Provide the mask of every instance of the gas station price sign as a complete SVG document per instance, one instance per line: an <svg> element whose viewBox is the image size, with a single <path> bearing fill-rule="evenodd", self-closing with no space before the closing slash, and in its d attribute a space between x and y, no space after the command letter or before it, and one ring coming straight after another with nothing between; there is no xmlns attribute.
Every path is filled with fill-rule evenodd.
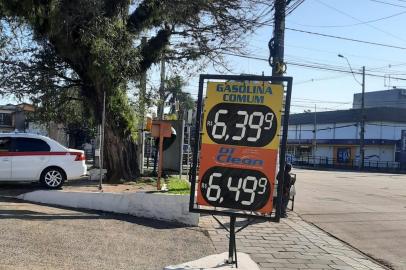
<svg viewBox="0 0 406 270"><path fill-rule="evenodd" d="M281 113L284 93L283 84L272 84L266 81L249 81L207 82L206 96L202 124L202 142L200 152L200 165L196 201L198 205L233 209L234 210L253 211L269 215L273 209L273 201L274 183L278 152L280 143Z"/></svg>

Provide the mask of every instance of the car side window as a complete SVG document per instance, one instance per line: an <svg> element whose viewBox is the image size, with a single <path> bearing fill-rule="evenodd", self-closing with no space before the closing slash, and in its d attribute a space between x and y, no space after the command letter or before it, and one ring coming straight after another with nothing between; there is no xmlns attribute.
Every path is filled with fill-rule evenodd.
<svg viewBox="0 0 406 270"><path fill-rule="evenodd" d="M17 152L49 152L50 150L50 146L44 141L40 139L30 138L15 138L14 145L14 151Z"/></svg>
<svg viewBox="0 0 406 270"><path fill-rule="evenodd" d="M11 138L9 137L1 137L0 140L0 152L9 152L10 150L11 142Z"/></svg>

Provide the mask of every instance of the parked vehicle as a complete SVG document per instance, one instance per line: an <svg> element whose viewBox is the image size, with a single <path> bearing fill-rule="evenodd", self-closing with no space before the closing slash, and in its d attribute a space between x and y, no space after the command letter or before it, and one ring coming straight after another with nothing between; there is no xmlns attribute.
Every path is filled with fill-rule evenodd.
<svg viewBox="0 0 406 270"><path fill-rule="evenodd" d="M77 179L86 174L87 168L85 164L85 158L84 151L80 150L66 148L57 142L47 137L35 134L19 133L0 133L0 181L23 181L34 182L38 181L48 188L53 189L59 188L64 184L65 180Z"/></svg>

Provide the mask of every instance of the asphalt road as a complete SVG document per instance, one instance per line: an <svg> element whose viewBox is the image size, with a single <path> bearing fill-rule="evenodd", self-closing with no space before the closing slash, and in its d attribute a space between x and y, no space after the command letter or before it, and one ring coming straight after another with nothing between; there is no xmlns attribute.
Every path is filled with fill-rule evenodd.
<svg viewBox="0 0 406 270"><path fill-rule="evenodd" d="M20 201L3 197L1 195L20 192L18 188L1 186L2 190L0 194L0 269L128 269L161 269L165 266L184 262L200 258L207 255L215 253L210 239L199 228L177 226L169 223L120 215L109 214L97 212L77 211L27 203Z"/></svg>
<svg viewBox="0 0 406 270"><path fill-rule="evenodd" d="M396 269L406 270L406 175L401 175L377 173L370 173L300 170L296 169L293 173L297 174L295 206L295 211L308 221L355 247L361 251L387 263Z"/></svg>

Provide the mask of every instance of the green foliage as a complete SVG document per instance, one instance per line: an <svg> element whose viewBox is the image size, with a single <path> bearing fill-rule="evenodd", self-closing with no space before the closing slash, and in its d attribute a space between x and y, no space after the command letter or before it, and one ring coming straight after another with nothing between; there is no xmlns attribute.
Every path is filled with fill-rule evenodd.
<svg viewBox="0 0 406 270"><path fill-rule="evenodd" d="M175 194L180 194L182 195L191 193L190 192L190 186L188 182L178 178L172 177L168 179L167 188L168 186L168 193Z"/></svg>
<svg viewBox="0 0 406 270"><path fill-rule="evenodd" d="M154 64L160 61L164 50L168 61L196 60L203 55L216 62L221 51L237 51L243 49L244 36L256 26L259 18L264 19L263 6L269 1L253 0L196 0L141 0L137 1L121 0L0 0L0 23L2 27L8 23L7 28L2 28L1 34L10 33L6 39L0 37L0 94L11 94L21 99L30 98L41 107L38 113L45 120L56 119L60 121L77 123L82 118L89 118L93 124L100 123L104 92L107 97L107 133L116 145L107 145L106 150L115 152L105 155L109 173L113 172L115 178L126 178L136 174L137 170L129 167L136 165L133 142L127 138L134 138L137 131L136 114L127 97L128 83L135 82ZM187 94L182 92L183 81L178 77L168 82L170 94L168 98L180 103L178 115L181 118L184 111L193 106L193 99ZM140 43L142 35L149 35L145 43ZM23 31L12 31L12 26ZM172 37L176 38L173 43L170 42Z"/></svg>
<svg viewBox="0 0 406 270"><path fill-rule="evenodd" d="M117 90L115 95L111 96L108 101L107 107L106 114L110 113L114 113L113 117L114 121L110 123L116 131L120 132L122 137L131 137L134 141L137 137L137 118L134 110L130 104L125 90Z"/></svg>
<svg viewBox="0 0 406 270"><path fill-rule="evenodd" d="M177 114L177 119L183 119L183 115L189 110L195 108L195 100L191 97L190 93L184 92L183 89L186 84L180 76L175 76L166 80L165 95L165 101L170 104L170 114Z"/></svg>
<svg viewBox="0 0 406 270"><path fill-rule="evenodd" d="M102 75L104 80L108 79L114 83L119 81L122 82L133 79L138 73L138 68L140 60L139 51L132 46L134 38L134 36L126 30L126 26L121 18L107 18L98 16L88 23L88 27L82 33L81 39L84 46L88 47L90 53L89 57L96 72Z"/></svg>

